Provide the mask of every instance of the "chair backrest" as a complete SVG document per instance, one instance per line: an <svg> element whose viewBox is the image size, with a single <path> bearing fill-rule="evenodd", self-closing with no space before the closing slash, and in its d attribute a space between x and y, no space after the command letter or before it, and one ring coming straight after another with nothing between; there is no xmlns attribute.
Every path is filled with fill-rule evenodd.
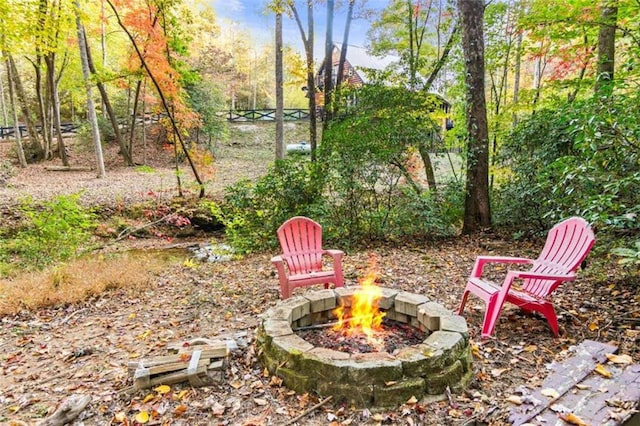
<svg viewBox="0 0 640 426"><path fill-rule="evenodd" d="M283 253L283 257L286 262L291 273L305 273L318 271L322 270L322 227L316 222L306 217L300 216L296 216L283 223L278 229L277 234Z"/></svg>
<svg viewBox="0 0 640 426"><path fill-rule="evenodd" d="M534 262L530 272L549 274L560 274L564 275L576 271L588 254L595 243L595 236L587 221L579 217L572 217L557 224L549 231L545 245L540 255ZM556 280L530 279L523 282L523 290L538 297L543 298L553 292L562 281Z"/></svg>

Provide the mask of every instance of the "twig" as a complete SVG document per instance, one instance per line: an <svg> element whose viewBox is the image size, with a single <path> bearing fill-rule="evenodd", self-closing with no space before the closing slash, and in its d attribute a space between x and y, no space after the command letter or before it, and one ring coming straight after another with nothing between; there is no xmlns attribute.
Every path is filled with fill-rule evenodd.
<svg viewBox="0 0 640 426"><path fill-rule="evenodd" d="M285 426L289 426L295 423L320 407L325 404L332 399L332 396L328 396L328 397L311 407L303 412L302 413L285 424Z"/></svg>
<svg viewBox="0 0 640 426"><path fill-rule="evenodd" d="M133 229L129 228L123 230L113 242L118 242L134 233L146 228L162 222L172 215L173 213L166 215L161 218L156 220L152 222L149 222L139 227Z"/></svg>
<svg viewBox="0 0 640 426"><path fill-rule="evenodd" d="M73 312L63 319L60 324L62 325L63 324L67 323L72 317L81 312L86 310L86 308L82 308Z"/></svg>

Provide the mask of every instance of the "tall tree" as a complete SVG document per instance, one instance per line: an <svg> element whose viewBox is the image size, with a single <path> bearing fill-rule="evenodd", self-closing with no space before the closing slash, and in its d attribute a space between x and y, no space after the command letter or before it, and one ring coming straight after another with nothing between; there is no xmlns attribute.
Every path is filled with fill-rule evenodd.
<svg viewBox="0 0 640 426"><path fill-rule="evenodd" d="M313 54L314 50L314 31L313 8L313 0L306 0L307 6L307 29L308 33L305 32L300 16L294 1L289 0L289 6L294 16L296 22L299 29L305 50L306 62L307 86L307 94L309 98L309 103L310 125L309 130L310 134L311 160L315 161L316 157L317 141L316 96L315 71Z"/></svg>
<svg viewBox="0 0 640 426"><path fill-rule="evenodd" d="M462 32L462 42L465 64L467 144L467 166L466 189L464 220L462 232L466 234L474 232L491 224L488 178L489 174L488 143L488 128L485 96L484 41L483 27L484 9L483 0L467 0L457 2Z"/></svg>
<svg viewBox="0 0 640 426"><path fill-rule="evenodd" d="M13 116L14 135L16 144L16 149L20 166L24 168L27 164L26 158L23 147L22 140L21 132L20 131L17 110L14 93L15 92L14 87L13 80L11 76L11 68L7 59L5 63L7 71L7 77L9 92L10 104L12 108ZM2 85L1 81L0 85Z"/></svg>
<svg viewBox="0 0 640 426"><path fill-rule="evenodd" d="M275 5L276 9L275 44L275 73L276 113L276 127L275 156L276 160L284 158L284 137L283 114L284 105L283 88L283 46L282 19L283 5L281 1L277 1Z"/></svg>
<svg viewBox="0 0 640 426"><path fill-rule="evenodd" d="M598 55L595 88L595 93L601 95L606 95L611 93L614 74L615 42L616 25L618 9L618 0L607 0L603 2L601 17L602 24L601 24L598 36Z"/></svg>
<svg viewBox="0 0 640 426"><path fill-rule="evenodd" d="M87 55L86 39L84 31L80 18L80 7L79 0L74 0L76 16L76 22L78 37L78 42L83 76L87 98L87 110L92 132L92 136L96 157L96 162L98 173L97 177L102 178L106 177L102 148L95 104L93 99L92 86L90 79L89 61Z"/></svg>
<svg viewBox="0 0 640 426"><path fill-rule="evenodd" d="M333 77L333 53L334 49L333 42L334 0L327 0L327 17L325 37L325 52L324 75L324 86L323 90L324 94L323 123L323 128L326 128L327 124L332 116Z"/></svg>

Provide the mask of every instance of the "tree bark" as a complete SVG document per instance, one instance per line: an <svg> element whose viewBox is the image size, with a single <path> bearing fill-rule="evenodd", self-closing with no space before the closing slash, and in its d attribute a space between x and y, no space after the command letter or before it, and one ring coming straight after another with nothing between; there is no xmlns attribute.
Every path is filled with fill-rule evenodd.
<svg viewBox="0 0 640 426"><path fill-rule="evenodd" d="M36 160L40 160L44 158L44 151L36 128L31 117L27 101L27 97L14 60L12 55L7 55L11 71L12 80L21 109L24 120L27 128L27 132L29 136L31 148L34 150Z"/></svg>
<svg viewBox="0 0 640 426"><path fill-rule="evenodd" d="M350 30L351 23L353 18L353 12L354 8L355 0L349 0L348 9L344 32L343 36L342 45L340 52L340 57L339 61L337 74L336 79L336 91L339 91L341 84L342 86L344 75L344 67L346 60Z"/></svg>
<svg viewBox="0 0 640 426"><path fill-rule="evenodd" d="M615 38L618 4L618 0L604 0L601 18L602 20L598 36L598 48L597 69L595 87L595 95L609 96L612 91L612 83L614 75L615 43Z"/></svg>
<svg viewBox="0 0 640 426"><path fill-rule="evenodd" d="M4 84L2 83L1 68L0 69L0 107L2 111L3 123L3 127L5 127L9 125L8 117L7 108L5 97ZM6 80L9 81L11 80Z"/></svg>
<svg viewBox="0 0 640 426"><path fill-rule="evenodd" d="M96 85L101 95L101 99L114 131L115 136L120 148L120 152L127 166L133 166L134 164L132 157L130 148L127 145L120 130L118 121L110 101L104 84L98 79L96 79ZM84 43L89 70L92 76L96 76L97 72L92 59L91 51L85 36ZM82 34L86 34L83 27Z"/></svg>
<svg viewBox="0 0 640 426"><path fill-rule="evenodd" d="M127 147L130 159L132 159L132 155L135 135L136 120L138 113L138 107L141 87L142 87L143 80L141 79L137 81L135 92L134 95L132 115L129 136L129 142ZM143 155L143 163L146 163L146 157L147 156ZM145 119L145 112L143 108L143 124Z"/></svg>
<svg viewBox="0 0 640 426"><path fill-rule="evenodd" d="M13 114L14 136L15 134L16 149L20 166L23 168L27 167L27 163L26 158L23 147L21 135L19 127L19 121L17 111L17 106L15 101L14 88L9 61L7 60L5 64L7 72L7 76L9 95L10 104L12 108ZM0 87L2 84L0 81Z"/></svg>
<svg viewBox="0 0 640 426"><path fill-rule="evenodd" d="M84 33L84 29L81 23L79 13L80 9L79 0L74 0L76 11L76 23L78 35L78 41L85 89L87 94L87 106L90 124L91 124L93 141L95 150L98 173L97 178L106 178L106 174L99 130L96 111L92 93L92 86L90 80L90 72L88 62L86 46L85 47L86 39Z"/></svg>
<svg viewBox="0 0 640 426"><path fill-rule="evenodd" d="M60 105L56 79L55 76L55 52L51 52L44 56L45 64L46 62L47 78L47 84L49 88L50 96L52 107L52 117L57 136L58 150L59 155L64 166L69 166L69 162L68 157L62 136L59 107Z"/></svg>
<svg viewBox="0 0 640 426"><path fill-rule="evenodd" d="M314 70L314 60L313 56L314 48L314 34L313 11L313 1L307 0L307 15L308 36L306 36L298 11L293 2L289 3L290 8L293 13L301 35L305 51L307 70L307 82L309 102L310 128L309 126L311 153L311 161L316 161L317 137L316 94L316 88Z"/></svg>
<svg viewBox="0 0 640 426"><path fill-rule="evenodd" d="M325 48L324 81L324 94L323 123L323 129L326 128L327 124L332 117L333 76L333 31L334 9L334 0L327 0L327 20L325 36Z"/></svg>
<svg viewBox="0 0 640 426"><path fill-rule="evenodd" d="M284 159L284 137L283 114L284 105L283 86L283 58L282 7L282 3L277 4L278 9L276 13L275 48L275 83L276 105L275 119L276 121L275 150L275 160Z"/></svg>
<svg viewBox="0 0 640 426"><path fill-rule="evenodd" d="M484 42L483 27L484 5L482 0L467 0L458 2L458 8L462 30L462 42L465 61L466 107L466 115L468 139L467 158L467 175L464 220L462 232L467 235L491 224L490 207L488 185L489 168L488 153L488 130L485 95L484 66Z"/></svg>

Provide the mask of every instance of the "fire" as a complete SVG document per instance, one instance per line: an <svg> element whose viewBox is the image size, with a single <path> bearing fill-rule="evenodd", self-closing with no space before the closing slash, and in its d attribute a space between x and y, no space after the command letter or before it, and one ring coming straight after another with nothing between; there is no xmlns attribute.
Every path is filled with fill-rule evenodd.
<svg viewBox="0 0 640 426"><path fill-rule="evenodd" d="M350 311L342 305L336 308L333 312L337 317L337 322L333 329L335 331L341 331L343 335L350 336L365 335L368 343L377 348L381 348L384 344L381 335L383 329L381 325L385 314L379 310L378 302L382 297L382 289L374 283L379 274L376 264L376 259L372 255L368 271L364 277L358 281L360 286L354 291L351 302Z"/></svg>

